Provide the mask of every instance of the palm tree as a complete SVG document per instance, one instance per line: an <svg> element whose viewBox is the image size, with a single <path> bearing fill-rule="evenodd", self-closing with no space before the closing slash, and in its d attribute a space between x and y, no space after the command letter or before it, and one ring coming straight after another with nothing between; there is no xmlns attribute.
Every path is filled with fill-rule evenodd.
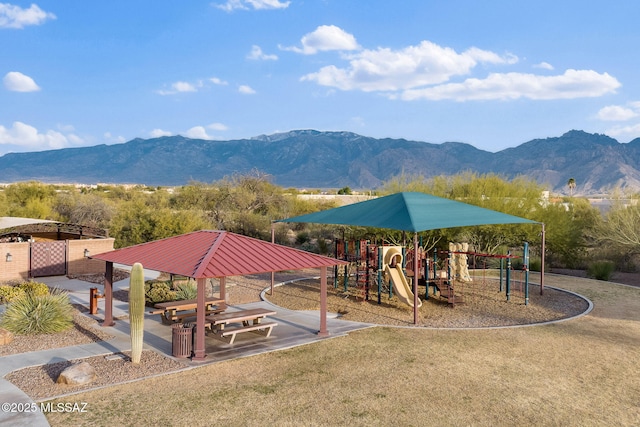
<svg viewBox="0 0 640 427"><path fill-rule="evenodd" d="M576 182L574 178L570 178L567 183L568 186L570 191L570 197L572 197L573 193L573 191L576 187Z"/></svg>

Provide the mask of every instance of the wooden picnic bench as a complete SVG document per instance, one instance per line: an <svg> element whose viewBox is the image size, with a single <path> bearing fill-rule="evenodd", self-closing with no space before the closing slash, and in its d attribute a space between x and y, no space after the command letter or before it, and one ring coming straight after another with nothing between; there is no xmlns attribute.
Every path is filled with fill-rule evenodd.
<svg viewBox="0 0 640 427"><path fill-rule="evenodd" d="M205 319L205 325L210 328L212 336L230 344L234 343L237 334L247 332L252 332L269 337L273 328L278 324L275 322L261 322L265 317L276 314L275 311L260 308L256 309L242 310L208 315ZM229 324L239 323L241 325L227 327Z"/></svg>
<svg viewBox="0 0 640 427"><path fill-rule="evenodd" d="M163 324L170 324L183 321L186 319L196 317L197 305L197 299L190 299L188 300L183 300L158 303L154 305L155 310L149 311L149 314L160 314ZM206 311L206 315L209 315L223 312L226 308L226 304L224 300L214 297L205 299Z"/></svg>

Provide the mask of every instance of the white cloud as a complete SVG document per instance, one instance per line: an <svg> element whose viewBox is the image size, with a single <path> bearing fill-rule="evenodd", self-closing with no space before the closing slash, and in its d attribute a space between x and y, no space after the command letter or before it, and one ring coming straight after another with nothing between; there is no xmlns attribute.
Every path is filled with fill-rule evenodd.
<svg viewBox="0 0 640 427"><path fill-rule="evenodd" d="M155 129L154 129L149 133L152 138L157 138L166 136L170 136L174 135L170 132L157 128Z"/></svg>
<svg viewBox="0 0 640 427"><path fill-rule="evenodd" d="M291 1L269 0L229 0L225 3L221 4L214 4L214 6L225 11L230 12L234 10L248 10L252 9L256 10L275 9L283 9L288 7Z"/></svg>
<svg viewBox="0 0 640 427"><path fill-rule="evenodd" d="M188 82L183 81L179 81L172 84L171 85L169 90L158 90L157 93L161 95L170 95L179 93L192 92L196 92L197 90L196 85ZM200 82L198 85L199 86L203 85Z"/></svg>
<svg viewBox="0 0 640 427"><path fill-rule="evenodd" d="M534 68L536 68L548 70L554 70L554 67L550 64L546 62L541 62L541 63L533 65Z"/></svg>
<svg viewBox="0 0 640 427"><path fill-rule="evenodd" d="M214 85L223 86L228 85L228 82L221 79L217 77L211 77L204 80L198 80L194 82L182 81L178 81L170 85L168 89L160 89L155 92L161 95L173 95L181 93L190 93L197 92L203 88L207 87L210 83Z"/></svg>
<svg viewBox="0 0 640 427"><path fill-rule="evenodd" d="M75 127L73 125L67 124L57 124L57 126L56 126L61 132L65 132L70 133L75 131Z"/></svg>
<svg viewBox="0 0 640 427"><path fill-rule="evenodd" d="M216 139L216 137L210 134L207 130L216 131L224 131L229 130L227 126L221 123L216 122L205 126L195 126L187 130L184 135L189 138L195 139L212 140Z"/></svg>
<svg viewBox="0 0 640 427"><path fill-rule="evenodd" d="M50 19L56 19L56 17L53 13L45 12L33 3L28 9L22 9L21 7L7 3L0 3L0 28L6 28L21 29L26 26L35 25L39 25Z"/></svg>
<svg viewBox="0 0 640 427"><path fill-rule="evenodd" d="M346 68L339 68L333 65L323 67L317 72L303 76L301 80L314 81L320 85L338 88L344 90L381 91L395 91L446 82L454 76L469 74L478 63L499 64L511 64L517 62L518 58L510 54L503 56L476 48L471 48L459 54L453 49L441 46L428 41L422 41L419 45L397 50L386 48L379 48L375 50L366 50L347 56L350 65Z"/></svg>
<svg viewBox="0 0 640 427"><path fill-rule="evenodd" d="M640 123L635 125L623 126L616 126L604 132L608 135L620 139L624 139L631 140L640 137Z"/></svg>
<svg viewBox="0 0 640 427"><path fill-rule="evenodd" d="M208 124L207 128L212 130L219 131L224 131L228 130L228 127L225 125L221 123L213 123L209 125Z"/></svg>
<svg viewBox="0 0 640 427"><path fill-rule="evenodd" d="M321 51L352 51L360 48L354 36L346 32L337 26L331 25L322 25L312 32L303 36L301 40L302 47L280 47L281 49L309 55L315 54Z"/></svg>
<svg viewBox="0 0 640 427"><path fill-rule="evenodd" d="M213 139L212 137L208 135L206 130L205 127L201 126L195 126L186 131L185 136L189 138L196 139L203 139L208 140Z"/></svg>
<svg viewBox="0 0 640 427"><path fill-rule="evenodd" d="M249 86L247 85L240 85L238 89L238 91L242 94L250 95L256 93L256 91Z"/></svg>
<svg viewBox="0 0 640 427"><path fill-rule="evenodd" d="M588 97L596 97L615 92L621 85L618 80L606 73L601 74L591 70L570 70L561 75L551 76L541 76L532 74L514 73L497 73L491 74L485 79L470 78L461 83L450 83L427 88L406 90L401 95L401 99L406 100L426 99L431 100L454 100L458 101L479 100L503 100L525 98L537 100L570 99Z"/></svg>
<svg viewBox="0 0 640 427"><path fill-rule="evenodd" d="M115 136L113 135L109 132L105 132L103 135L107 143L122 143L126 142L126 138L123 136Z"/></svg>
<svg viewBox="0 0 640 427"><path fill-rule="evenodd" d="M32 92L41 90L40 88L31 77L16 71L12 71L14 72L9 72L4 76L3 81L4 85L7 90L19 92Z"/></svg>
<svg viewBox="0 0 640 427"><path fill-rule="evenodd" d="M84 144L84 139L77 135L73 133L70 133L66 135L66 137L71 144L71 145L76 146L78 146Z"/></svg>
<svg viewBox="0 0 640 427"><path fill-rule="evenodd" d="M208 80L217 85L226 85L229 83L216 77L213 77Z"/></svg>
<svg viewBox="0 0 640 427"><path fill-rule="evenodd" d="M634 105L637 103L631 103L631 108L621 106L613 105L604 107L598 111L597 118L604 121L625 121L640 116L640 105Z"/></svg>
<svg viewBox="0 0 640 427"><path fill-rule="evenodd" d="M65 148L71 146L84 144L84 140L75 134L64 134L57 131L51 130L41 133L34 127L18 121L15 121L9 129L0 124L0 145L9 145L22 148L30 151L37 150L43 150Z"/></svg>
<svg viewBox="0 0 640 427"><path fill-rule="evenodd" d="M278 56L274 54L265 54L259 46L255 45L253 45L250 53L247 55L247 59L254 60L277 60Z"/></svg>

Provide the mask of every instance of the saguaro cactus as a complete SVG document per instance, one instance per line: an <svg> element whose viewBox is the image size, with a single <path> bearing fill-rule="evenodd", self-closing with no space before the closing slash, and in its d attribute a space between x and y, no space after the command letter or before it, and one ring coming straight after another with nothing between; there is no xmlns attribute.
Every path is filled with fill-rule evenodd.
<svg viewBox="0 0 640 427"><path fill-rule="evenodd" d="M143 345L144 323L145 296L144 281L144 273L142 264L136 262L132 268L130 275L129 304L130 333L131 339L131 357L132 363L136 364L140 363Z"/></svg>

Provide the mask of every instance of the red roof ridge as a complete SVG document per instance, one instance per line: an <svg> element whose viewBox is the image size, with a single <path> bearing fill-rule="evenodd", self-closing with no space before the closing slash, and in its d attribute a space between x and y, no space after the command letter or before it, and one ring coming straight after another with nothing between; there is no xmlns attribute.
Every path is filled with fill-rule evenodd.
<svg viewBox="0 0 640 427"><path fill-rule="evenodd" d="M216 251L223 241L227 234L227 231L217 231L218 235L212 243L208 251L207 252L198 263L196 268L192 277L199 277L207 268L209 263L215 254ZM215 233L216 231L211 230Z"/></svg>

